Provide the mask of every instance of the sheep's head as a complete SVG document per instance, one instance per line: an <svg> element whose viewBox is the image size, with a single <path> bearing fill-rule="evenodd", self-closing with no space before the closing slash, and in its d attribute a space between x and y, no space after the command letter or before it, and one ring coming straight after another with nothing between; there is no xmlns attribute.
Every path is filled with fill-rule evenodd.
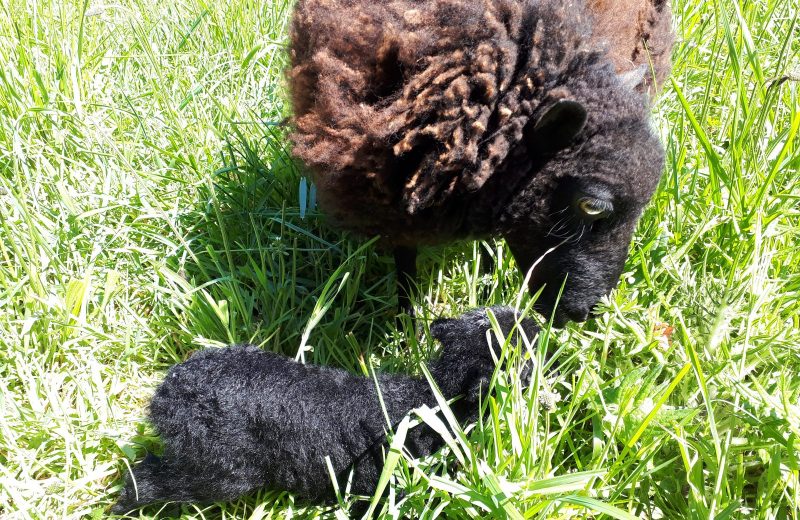
<svg viewBox="0 0 800 520"><path fill-rule="evenodd" d="M619 88L595 93L576 99L564 99L545 105L526 130L529 155L538 164L520 191L513 198L505 217L511 222L506 239L523 275L530 271L529 288L533 292L543 288L536 309L548 315L554 312L554 323L561 325L570 320L585 321L598 300L615 287L623 269L638 218L656 188L664 163L662 146L650 127L644 105L633 95L624 100L625 84Z"/></svg>
<svg viewBox="0 0 800 520"><path fill-rule="evenodd" d="M638 85L651 71L645 66L620 82L613 64L615 54L603 49L603 33L593 34L591 13L582 11L580 2L543 2L532 0L387 1L299 0L293 23L291 84L295 111L294 152L313 172L321 206L339 226L370 235L381 234L395 244L442 243L468 237L505 236L523 272L554 247L532 271L531 290L547 284L538 307L549 315L566 276L566 283L556 317L558 322L585 319L593 305L615 285L622 269L637 218L655 188L663 162L661 146L648 126L647 104ZM658 59L654 77L663 77L668 69L668 60Z"/></svg>
<svg viewBox="0 0 800 520"><path fill-rule="evenodd" d="M486 333L493 330L488 314L490 310L494 316L504 339L513 333L512 345L522 345L522 333L531 342L539 331L534 322L529 318L522 319L513 308L497 306L489 308L482 308L471 311L457 318L448 318L435 320L430 327L431 335L443 344L442 356L432 365L432 372L439 385L446 393L463 394L468 401L476 401L479 395L485 395L495 366L495 360L500 357L502 347L494 333ZM531 372L529 364L523 370L523 377Z"/></svg>

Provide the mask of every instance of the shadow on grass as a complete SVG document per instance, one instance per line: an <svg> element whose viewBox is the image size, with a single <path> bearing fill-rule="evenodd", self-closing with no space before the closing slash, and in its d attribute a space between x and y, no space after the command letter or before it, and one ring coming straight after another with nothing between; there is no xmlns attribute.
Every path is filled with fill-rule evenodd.
<svg viewBox="0 0 800 520"><path fill-rule="evenodd" d="M379 365L383 371L415 371L430 355L430 342L419 343L409 320L404 320L402 334L396 330L396 293L393 257L375 242L337 231L315 210L313 196L297 164L292 161L285 147L286 139L282 127L264 125L261 137L252 140L235 131L220 154L220 165L198 189L198 203L184 213L177 224L181 246L166 262L166 268L159 271L176 324L173 340L164 343L170 351L160 353L161 361L171 363L185 359L201 346L249 343L294 357L303 346L306 362L337 366L366 375L368 366ZM434 248L423 252L421 275L435 302L464 310L461 300L469 292L463 283L432 276L430 270L444 272L447 264L454 270L453 278L468 279L459 269L471 271L475 280L480 276L470 260L484 255L480 244L462 244L447 248ZM262 490L225 505L225 513L238 512L248 517L256 503L276 512L292 507L300 516L317 517L321 509L294 501L287 493ZM145 452L159 454L161 446L151 427L141 423L136 434L122 448L129 460L140 460ZM216 505L174 505L153 505L144 510L158 516L216 511ZM456 286L453 296L432 288L434 284ZM419 330L430 317L424 314L416 321ZM477 283L473 283L471 300L476 300ZM497 292L494 303L507 296Z"/></svg>
<svg viewBox="0 0 800 520"><path fill-rule="evenodd" d="M269 350L295 356L302 344L306 362L340 366L358 372L366 372L360 357L371 350L388 350L401 344L394 325L396 296L392 258L375 243L334 230L315 209L313 193L296 163L289 157L284 129L276 125L262 125L263 135L251 140L235 130L220 154L221 165L199 188L199 203L182 217L181 227L186 230L182 248L167 261L168 268L161 274L178 295L173 306L180 325L179 350L173 354L181 360L200 345L253 342Z"/></svg>

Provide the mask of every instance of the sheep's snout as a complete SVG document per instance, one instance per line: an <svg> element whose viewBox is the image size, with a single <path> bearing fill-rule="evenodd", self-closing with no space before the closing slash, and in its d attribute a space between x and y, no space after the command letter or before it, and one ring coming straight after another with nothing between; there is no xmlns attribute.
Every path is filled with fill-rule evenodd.
<svg viewBox="0 0 800 520"><path fill-rule="evenodd" d="M586 308L568 309L560 309L558 308L555 310L553 322L556 327L561 328L571 321L579 323L587 320L590 314L590 309Z"/></svg>
<svg viewBox="0 0 800 520"><path fill-rule="evenodd" d="M562 301L558 304L553 299L547 298L544 293L534 305L534 309L541 314L548 318L552 317L553 326L557 328L561 328L571 321L580 323L586 321L591 313L591 307L581 305L575 306L570 306L568 302ZM533 288L530 291L535 292Z"/></svg>

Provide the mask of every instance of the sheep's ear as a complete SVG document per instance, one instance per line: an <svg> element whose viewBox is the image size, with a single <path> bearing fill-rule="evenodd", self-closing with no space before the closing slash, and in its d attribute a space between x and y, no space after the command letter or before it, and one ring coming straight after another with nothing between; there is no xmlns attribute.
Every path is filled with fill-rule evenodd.
<svg viewBox="0 0 800 520"><path fill-rule="evenodd" d="M622 84L626 87L632 90L638 90L644 82L648 68L647 64L643 64L638 67L629 71L619 74L618 77Z"/></svg>
<svg viewBox="0 0 800 520"><path fill-rule="evenodd" d="M566 148L575 137L585 126L587 119L587 112L584 106L575 100L559 100L545 110L534 125L530 140L536 149L543 152L554 152Z"/></svg>

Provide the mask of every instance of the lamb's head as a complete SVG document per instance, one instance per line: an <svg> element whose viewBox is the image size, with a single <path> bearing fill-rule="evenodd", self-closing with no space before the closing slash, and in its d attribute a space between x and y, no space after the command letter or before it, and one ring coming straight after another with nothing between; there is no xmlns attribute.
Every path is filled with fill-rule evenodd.
<svg viewBox="0 0 800 520"><path fill-rule="evenodd" d="M495 365L496 360L500 358L502 347L493 331L488 312L493 313L504 339L511 335L511 346L523 345L522 335L532 342L539 330L531 318L523 318L513 308L498 306L489 308L482 308L471 311L457 318L447 318L434 321L430 327L431 335L443 344L441 357L432 364L432 372L438 384L446 394L462 394L468 402L477 400L480 395L485 396ZM530 367L523 367L523 372L530 372Z"/></svg>
<svg viewBox="0 0 800 520"><path fill-rule="evenodd" d="M606 89L597 89L581 94L545 102L526 129L529 156L537 163L519 191L513 197L503 218L509 223L504 236L523 274L530 272L529 288L534 293L543 287L536 309L548 316L554 312L554 323L561 325L570 320L585 321L598 300L615 287L623 269L636 223L658 184L664 162L663 148L650 125L645 102L620 80Z"/></svg>

